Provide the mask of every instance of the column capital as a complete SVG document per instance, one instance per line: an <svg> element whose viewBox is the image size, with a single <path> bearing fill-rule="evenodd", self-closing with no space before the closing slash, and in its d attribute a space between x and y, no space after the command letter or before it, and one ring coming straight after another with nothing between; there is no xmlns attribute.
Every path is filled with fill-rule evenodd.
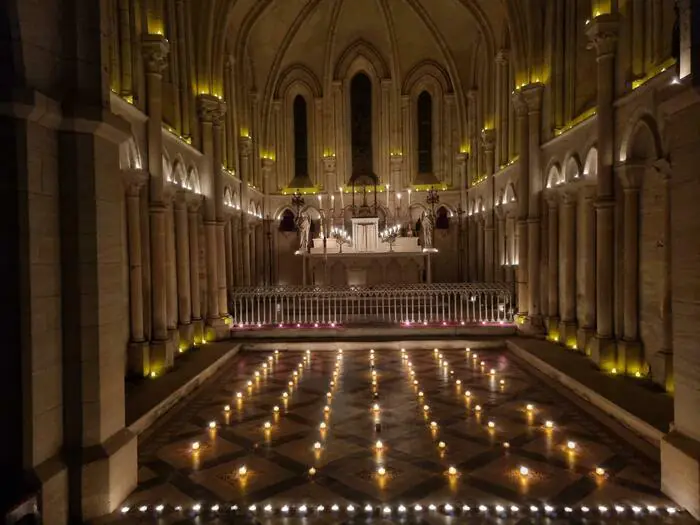
<svg viewBox="0 0 700 525"><path fill-rule="evenodd" d="M544 89L544 84L537 82L533 82L522 87L520 90L529 114L541 111L542 97Z"/></svg>
<svg viewBox="0 0 700 525"><path fill-rule="evenodd" d="M589 22L586 32L590 42L589 48L595 49L598 59L614 55L616 51L619 29L619 18L617 14L613 13L607 13L598 16Z"/></svg>
<svg viewBox="0 0 700 525"><path fill-rule="evenodd" d="M484 147L486 151L493 151L495 144L496 136L495 129L484 129L481 133L481 140Z"/></svg>
<svg viewBox="0 0 700 525"><path fill-rule="evenodd" d="M394 171L398 171L402 168L403 164L403 155L399 153L394 153L390 154L390 165L392 170Z"/></svg>
<svg viewBox="0 0 700 525"><path fill-rule="evenodd" d="M247 157L251 155L253 148L253 144L251 136L239 136L239 142L240 152L243 157Z"/></svg>
<svg viewBox="0 0 700 525"><path fill-rule="evenodd" d="M503 66L508 64L509 60L510 56L509 58L510 53L508 49L502 49L498 50L495 56L495 60L496 64Z"/></svg>
<svg viewBox="0 0 700 525"><path fill-rule="evenodd" d="M577 202L578 195L575 190L561 190L561 202L564 207L570 207L574 206Z"/></svg>
<svg viewBox="0 0 700 525"><path fill-rule="evenodd" d="M455 160L458 165L458 166L463 167L466 163L469 158L469 154L466 152L459 151L461 152L457 152L455 156Z"/></svg>
<svg viewBox="0 0 700 525"><path fill-rule="evenodd" d="M216 96L208 94L200 94L197 98L197 110L199 118L202 122L211 123L216 126L220 126L223 122L223 118L226 112L227 107L225 102Z"/></svg>
<svg viewBox="0 0 700 525"><path fill-rule="evenodd" d="M263 157L261 160L261 166L263 171L267 173L269 173L273 168L275 164L275 159L268 157Z"/></svg>
<svg viewBox="0 0 700 525"><path fill-rule="evenodd" d="M198 211L201 206L203 202L203 196L199 194L195 194L190 192L186 194L187 207L190 213L194 213L198 212Z"/></svg>
<svg viewBox="0 0 700 525"><path fill-rule="evenodd" d="M147 73L161 75L167 66L167 59L170 49L170 45L168 41L163 35L157 34L146 34L142 40L142 50Z"/></svg>
<svg viewBox="0 0 700 525"><path fill-rule="evenodd" d="M672 174L672 167L670 163L667 159L663 158L659 159L652 164L652 166L662 177L666 181L670 179Z"/></svg>
<svg viewBox="0 0 700 525"><path fill-rule="evenodd" d="M187 208L187 196L189 192L180 188L175 190L175 193L173 201L175 209L178 210L182 210Z"/></svg>
<svg viewBox="0 0 700 525"><path fill-rule="evenodd" d="M528 109L527 104L523 95L520 90L515 90L512 95L512 99L515 111L517 117L523 117L527 116Z"/></svg>
<svg viewBox="0 0 700 525"><path fill-rule="evenodd" d="M558 192L553 190L549 190L545 192L545 199L547 203L549 210L553 210L557 208L560 198Z"/></svg>
<svg viewBox="0 0 700 525"><path fill-rule="evenodd" d="M122 178L125 186L126 194L129 196L138 196L142 187L148 179L149 175L148 170L138 169L128 170L122 171Z"/></svg>
<svg viewBox="0 0 700 525"><path fill-rule="evenodd" d="M636 191L640 189L644 173L649 168L648 164L641 162L626 162L616 167L616 171L620 179L622 186L625 191Z"/></svg>

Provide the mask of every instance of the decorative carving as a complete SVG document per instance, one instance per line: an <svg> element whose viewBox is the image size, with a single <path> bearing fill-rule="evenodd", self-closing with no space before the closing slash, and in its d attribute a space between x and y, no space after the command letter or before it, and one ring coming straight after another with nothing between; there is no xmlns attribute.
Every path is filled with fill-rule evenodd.
<svg viewBox="0 0 700 525"><path fill-rule="evenodd" d="M275 164L275 160L269 157L262 157L261 162L262 168L264 172L268 173L273 169Z"/></svg>
<svg viewBox="0 0 700 525"><path fill-rule="evenodd" d="M148 179L149 173L145 170L126 170L122 171L122 175L127 195L133 197L138 196L142 187Z"/></svg>
<svg viewBox="0 0 700 525"><path fill-rule="evenodd" d="M601 15L591 21L587 28L586 33L590 41L588 47L596 50L598 61L602 58L615 55L619 30L619 20L616 14L610 13Z"/></svg>
<svg viewBox="0 0 700 525"><path fill-rule="evenodd" d="M147 73L161 75L168 64L167 58L169 53L170 47L168 40L164 36L156 34L149 34L144 36L142 43L142 49Z"/></svg>
<svg viewBox="0 0 700 525"><path fill-rule="evenodd" d="M534 82L522 87L520 91L527 106L528 113L533 113L541 111L542 97L544 86L542 83Z"/></svg>
<svg viewBox="0 0 700 525"><path fill-rule="evenodd" d="M494 129L484 129L481 133L481 140L484 147L486 151L493 151L495 144L496 134Z"/></svg>
<svg viewBox="0 0 700 525"><path fill-rule="evenodd" d="M391 170L395 172L401 170L403 165L403 155L399 153L394 153L390 155L390 162Z"/></svg>
<svg viewBox="0 0 700 525"><path fill-rule="evenodd" d="M467 91L467 98L470 103L476 103L478 95L478 90L476 89L471 89Z"/></svg>
<svg viewBox="0 0 700 525"><path fill-rule="evenodd" d="M299 227L300 239L300 243L298 253L300 254L304 254L308 253L309 249L308 243L309 239L310 229L310 224L311 222L309 216L306 214L302 214L300 218Z"/></svg>
<svg viewBox="0 0 700 525"><path fill-rule="evenodd" d="M193 213L197 212L201 206L203 201L203 195L195 194L191 192L187 192L186 196L187 204L189 211Z"/></svg>
<svg viewBox="0 0 700 525"><path fill-rule="evenodd" d="M325 174L331 174L335 173L337 166L337 159L335 155L327 155L322 158L324 170Z"/></svg>
<svg viewBox="0 0 700 525"><path fill-rule="evenodd" d="M432 214L428 213L424 213L422 217L421 226L422 231L423 235L423 249L432 249L433 247L434 218Z"/></svg>
<svg viewBox="0 0 700 525"><path fill-rule="evenodd" d="M249 157L253 150L253 142L251 136L239 136L239 142L240 152L243 157Z"/></svg>
<svg viewBox="0 0 700 525"><path fill-rule="evenodd" d="M523 95L521 91L518 90L513 93L512 98L513 103L516 114L518 117L522 117L526 116L528 111L527 108L527 104Z"/></svg>
<svg viewBox="0 0 700 525"><path fill-rule="evenodd" d="M465 152L458 152L455 156L455 160L459 167L461 167L465 165L469 158L469 154Z"/></svg>
<svg viewBox="0 0 700 525"><path fill-rule="evenodd" d="M500 49L496 54L495 58L495 62L499 65L504 66L508 64L509 58L509 50L505 49Z"/></svg>
<svg viewBox="0 0 700 525"><path fill-rule="evenodd" d="M200 94L197 99L197 104L198 116L202 122L211 123L215 126L220 126L223 122L223 118L226 112L227 107L225 102L217 97L207 94Z"/></svg>

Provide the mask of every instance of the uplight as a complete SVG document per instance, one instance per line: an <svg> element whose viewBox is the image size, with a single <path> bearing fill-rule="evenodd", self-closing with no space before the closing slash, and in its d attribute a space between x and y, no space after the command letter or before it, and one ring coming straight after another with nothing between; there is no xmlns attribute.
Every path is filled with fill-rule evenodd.
<svg viewBox="0 0 700 525"><path fill-rule="evenodd" d="M238 469L238 472L239 476L246 476L248 472L247 467L244 465Z"/></svg>
<svg viewBox="0 0 700 525"><path fill-rule="evenodd" d="M529 472L529 468L525 466L521 466L519 469L519 473L522 477L526 477L529 476L530 470Z"/></svg>

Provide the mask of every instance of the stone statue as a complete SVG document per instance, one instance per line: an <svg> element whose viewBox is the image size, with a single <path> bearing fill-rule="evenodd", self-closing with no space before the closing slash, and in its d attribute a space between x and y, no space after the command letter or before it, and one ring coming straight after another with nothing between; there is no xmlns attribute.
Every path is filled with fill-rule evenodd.
<svg viewBox="0 0 700 525"><path fill-rule="evenodd" d="M433 218L431 214L425 214L424 212L421 223L421 227L423 234L423 248L428 249L433 248L433 228L434 230Z"/></svg>
<svg viewBox="0 0 700 525"><path fill-rule="evenodd" d="M309 250L308 241L309 243L310 226L311 222L309 216L306 214L302 214L301 216L299 228L300 238L300 243L298 252L305 255Z"/></svg>

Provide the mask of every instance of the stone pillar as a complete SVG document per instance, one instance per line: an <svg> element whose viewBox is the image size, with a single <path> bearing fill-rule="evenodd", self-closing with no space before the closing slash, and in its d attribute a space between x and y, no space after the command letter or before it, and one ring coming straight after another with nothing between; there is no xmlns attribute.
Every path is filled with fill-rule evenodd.
<svg viewBox="0 0 700 525"><path fill-rule="evenodd" d="M223 243L223 223L217 219L222 212L223 202L220 143L221 123L226 108L218 98L210 95L199 95L198 100L198 113L201 125L202 148L204 155L211 159L209 170L211 194L205 201L205 224L207 279L207 299L208 303L206 340L218 340L226 338L230 333L226 320L226 309L221 312L219 268L221 264L220 259L224 248L219 245ZM225 275L223 277L225 294Z"/></svg>
<svg viewBox="0 0 700 525"><path fill-rule="evenodd" d="M141 234L140 191L148 179L149 173L143 170L132 170L123 173L126 189L129 274L130 337L127 359L127 370L129 374L144 376L149 374L149 345L145 339L144 328L143 281Z"/></svg>
<svg viewBox="0 0 700 525"><path fill-rule="evenodd" d="M190 248L187 200L187 195L183 190L179 190L174 200L176 239L177 265L177 291L179 320L180 350L184 351L194 345L194 331L192 323L192 302L190 276Z"/></svg>
<svg viewBox="0 0 700 525"><path fill-rule="evenodd" d="M247 234L249 238L250 248L247 258L249 260L250 268L250 285L255 286L259 286L258 278L259 270L258 266L259 262L257 256L257 226L256 222L251 223Z"/></svg>
<svg viewBox="0 0 700 525"><path fill-rule="evenodd" d="M427 253L426 254L426 283L428 284L432 284L432 260L431 253L429 252Z"/></svg>
<svg viewBox="0 0 700 525"><path fill-rule="evenodd" d="M202 343L204 335L204 326L201 309L200 273L199 256L199 211L202 201L202 197L198 195L188 194L188 229L189 251L190 284L191 298L191 312L193 328L193 342L195 346Z"/></svg>
<svg viewBox="0 0 700 525"><path fill-rule="evenodd" d="M167 324L169 337L176 349L179 348L178 315L178 294L177 283L175 235L174 212L173 205L174 191L174 187L169 187L166 193L168 200L165 218L166 262L166 298Z"/></svg>
<svg viewBox="0 0 700 525"><path fill-rule="evenodd" d="M528 115L528 141L522 150L529 148L528 163L528 192L521 199L528 198L527 241L528 303L527 331L539 333L544 331L540 300L541 290L540 281L541 269L540 251L541 253L540 206L541 192L543 188L540 172L540 144L541 110L543 85L539 83L532 83L522 88L521 93L527 105ZM521 163L523 161L521 151Z"/></svg>
<svg viewBox="0 0 700 525"><path fill-rule="evenodd" d="M548 314L547 322L548 333L551 338L555 340L559 340L559 259L559 231L558 224L559 220L558 199L557 193L551 192L548 196L547 200L548 206L548 306L547 310Z"/></svg>
<svg viewBox="0 0 700 525"><path fill-rule="evenodd" d="M483 216L479 215L476 219L476 234L477 270L478 282L484 282L485 276L485 222Z"/></svg>
<svg viewBox="0 0 700 525"><path fill-rule="evenodd" d="M513 95L513 101L517 117L517 132L519 147L518 178L517 185L518 190L517 231L517 259L518 263L517 278L518 310L517 314L519 324L523 323L528 313L529 298L528 273L528 229L527 224L529 209L529 133L527 104L519 90Z"/></svg>
<svg viewBox="0 0 700 525"><path fill-rule="evenodd" d="M496 199L495 190L494 165L494 150L496 137L496 133L494 129L482 130L482 142L484 149L485 172L488 182L488 190L489 194L487 199L490 203L490 209L485 212L486 214L484 228L484 277L486 282L494 282L496 258L495 253L495 203Z"/></svg>
<svg viewBox="0 0 700 525"><path fill-rule="evenodd" d="M612 167L614 162L614 124L613 113L615 58L619 23L617 15L613 13L598 15L588 24L587 33L597 54L597 118L596 122L598 142L597 190L596 213L596 335L590 345L592 359L602 368L608 370L616 366L615 356L616 347L613 335L614 245L614 209L615 205Z"/></svg>
<svg viewBox="0 0 700 525"><path fill-rule="evenodd" d="M495 280L498 282L505 282L505 268L504 264L506 263L505 231L506 225L505 216L501 206L497 207L496 220L496 243Z"/></svg>
<svg viewBox="0 0 700 525"><path fill-rule="evenodd" d="M229 293L233 289L235 280L234 277L234 253L233 248L232 219L231 217L227 217L224 228L225 244L225 258L226 274L227 290Z"/></svg>
<svg viewBox="0 0 700 525"><path fill-rule="evenodd" d="M241 234L243 242L242 243L242 251L243 273L244 286L250 286L253 284L251 278L251 252L250 231L249 220L246 213L242 213L241 220Z"/></svg>
<svg viewBox="0 0 700 525"><path fill-rule="evenodd" d="M596 235L594 202L595 196L595 187L590 186L583 189L583 224L584 248L583 253L578 255L578 262L582 265L584 276L584 299L583 312L579 312L579 328L577 334L577 349L590 355L589 343L595 334L596 313L595 302L596 283L595 270L595 247Z"/></svg>
<svg viewBox="0 0 700 525"><path fill-rule="evenodd" d="M639 340L639 196L641 181L647 166L627 163L619 167L624 194L623 211L623 261L624 265L623 278L623 332L622 340L618 342L617 366L619 370L631 374L642 371L643 358L641 344Z"/></svg>
<svg viewBox="0 0 700 525"><path fill-rule="evenodd" d="M240 212L238 212L232 217L231 224L233 268L233 278L232 285L239 287L245 284L244 282L241 257L242 251L241 228L241 221Z"/></svg>
<svg viewBox="0 0 700 525"><path fill-rule="evenodd" d="M496 147L496 171L499 171L500 166L507 164L508 160L508 114L509 110L508 99L509 88L507 84L509 76L508 63L509 53L507 49L502 49L497 52L495 59L496 67L496 92L495 99L496 113L495 117L497 134Z"/></svg>
<svg viewBox="0 0 700 525"><path fill-rule="evenodd" d="M150 174L149 209L150 224L151 284L151 349L149 374L157 375L174 364L175 346L168 333L167 318L166 249L166 203L165 190L167 182L163 173L162 142L162 74L167 65L167 56L170 48L167 40L160 35L147 35L142 44L147 82L147 109L149 117L147 121L148 149L148 169Z"/></svg>
<svg viewBox="0 0 700 525"><path fill-rule="evenodd" d="M562 210L561 241L563 245L561 265L562 275L562 290L561 321L559 327L559 341L570 348L576 345L576 332L577 328L576 317L576 225L576 193L564 192L562 196Z"/></svg>
<svg viewBox="0 0 700 525"><path fill-rule="evenodd" d="M671 393L674 389L674 381L672 305L671 240L671 193L670 189L671 167L667 160L660 160L655 163L654 168L659 176L663 177L664 185L663 193L664 219L663 255L664 265L662 276L662 295L661 314L663 331L661 348L654 356L650 364L652 377L655 382L661 385Z"/></svg>

